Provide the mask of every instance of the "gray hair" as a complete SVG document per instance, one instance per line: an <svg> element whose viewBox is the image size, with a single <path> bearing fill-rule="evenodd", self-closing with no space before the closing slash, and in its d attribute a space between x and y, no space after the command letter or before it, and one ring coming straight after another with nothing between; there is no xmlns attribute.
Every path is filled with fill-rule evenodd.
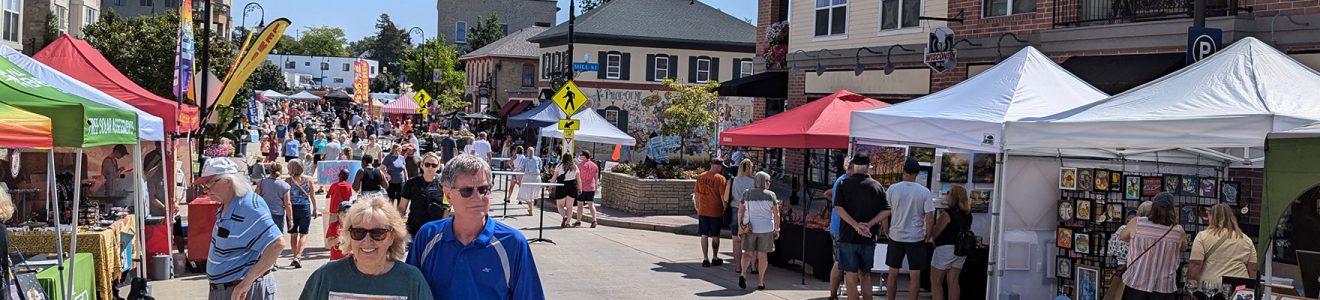
<svg viewBox="0 0 1320 300"><path fill-rule="evenodd" d="M287 166L289 170L291 176L302 176L305 172L305 168L301 160L296 159L288 161Z"/></svg>
<svg viewBox="0 0 1320 300"><path fill-rule="evenodd" d="M254 187L250 180L247 176L241 176L238 174L224 174L219 176L219 178L227 178L231 181L235 195L236 196L242 196L254 191Z"/></svg>
<svg viewBox="0 0 1320 300"><path fill-rule="evenodd" d="M482 159L470 154L462 154L452 158L446 163L441 175L441 185L447 187L455 187L457 181L459 176L473 176L479 174L488 180L491 178L491 166Z"/></svg>
<svg viewBox="0 0 1320 300"><path fill-rule="evenodd" d="M1149 217L1151 213L1153 202L1151 201L1143 201L1138 207L1135 214L1139 217Z"/></svg>
<svg viewBox="0 0 1320 300"><path fill-rule="evenodd" d="M769 189L770 185L771 176L767 173L762 171L763 172L756 172L754 176L754 188Z"/></svg>

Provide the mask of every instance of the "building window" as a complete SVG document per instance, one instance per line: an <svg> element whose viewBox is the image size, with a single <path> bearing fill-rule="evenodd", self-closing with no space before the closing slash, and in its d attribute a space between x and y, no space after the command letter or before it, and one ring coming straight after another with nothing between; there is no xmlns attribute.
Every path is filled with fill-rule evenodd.
<svg viewBox="0 0 1320 300"><path fill-rule="evenodd" d="M154 6L154 0L140 0L140 6Z"/></svg>
<svg viewBox="0 0 1320 300"><path fill-rule="evenodd" d="M524 64L522 67L522 87L535 87L535 66L532 64Z"/></svg>
<svg viewBox="0 0 1320 300"><path fill-rule="evenodd" d="M296 66L296 62L294 61L286 61L285 64L285 68L288 69L294 69Z"/></svg>
<svg viewBox="0 0 1320 300"><path fill-rule="evenodd" d="M467 41L466 33L467 35L467 23L463 21L457 21L455 31L455 43L465 44Z"/></svg>
<svg viewBox="0 0 1320 300"><path fill-rule="evenodd" d="M919 25L918 17L920 16L922 0L882 0L880 11L880 30L889 30L914 27Z"/></svg>
<svg viewBox="0 0 1320 300"><path fill-rule="evenodd" d="M352 70L351 64L347 63L343 63L342 66L342 71L343 71L347 72Z"/></svg>
<svg viewBox="0 0 1320 300"><path fill-rule="evenodd" d="M325 62L322 62L320 65L320 69L324 71L325 70L329 70L329 64Z"/></svg>
<svg viewBox="0 0 1320 300"><path fill-rule="evenodd" d="M334 78L333 81L335 83L344 83L344 79L342 78Z"/></svg>
<svg viewBox="0 0 1320 300"><path fill-rule="evenodd" d="M127 1L128 0L116 0L115 3L116 6L125 6Z"/></svg>
<svg viewBox="0 0 1320 300"><path fill-rule="evenodd" d="M847 0L815 0L815 27L814 36L828 36L845 34L847 17Z"/></svg>
<svg viewBox="0 0 1320 300"><path fill-rule="evenodd" d="M669 56L659 55L655 57L654 62L653 78L658 81L669 77L670 61Z"/></svg>
<svg viewBox="0 0 1320 300"><path fill-rule="evenodd" d="M503 34L507 36L509 32L508 24L501 24L501 29L503 33Z"/></svg>
<svg viewBox="0 0 1320 300"><path fill-rule="evenodd" d="M607 54L606 67L606 71L605 69L607 79L620 79L622 60L621 55L615 54Z"/></svg>
<svg viewBox="0 0 1320 300"><path fill-rule="evenodd" d="M85 17L83 21L83 26L87 26L96 23L98 19L98 15L99 15L97 10L89 6L85 6Z"/></svg>
<svg viewBox="0 0 1320 300"><path fill-rule="evenodd" d="M18 42L21 29L19 23L19 21L22 9L22 0L5 0L3 8L3 25L3 38L4 40Z"/></svg>
<svg viewBox="0 0 1320 300"><path fill-rule="evenodd" d="M1026 13L1031 13L1036 11L1036 0L983 0L983 15L987 17L1002 16Z"/></svg>
<svg viewBox="0 0 1320 300"><path fill-rule="evenodd" d="M746 77L753 75L753 62L750 60L741 60L740 63L739 74L738 78Z"/></svg>
<svg viewBox="0 0 1320 300"><path fill-rule="evenodd" d="M304 62L304 66L310 66L310 61L306 61L308 62Z"/></svg>
<svg viewBox="0 0 1320 300"><path fill-rule="evenodd" d="M370 74L372 75L376 75L377 73L377 67L375 66L370 66Z"/></svg>
<svg viewBox="0 0 1320 300"><path fill-rule="evenodd" d="M710 80L711 66L711 60L703 58L697 59L696 69L697 67L696 76L696 81L699 83L705 83Z"/></svg>
<svg viewBox="0 0 1320 300"><path fill-rule="evenodd" d="M67 7L59 5L55 5L56 22L58 23L58 28L60 33L67 33L68 29L68 11Z"/></svg>

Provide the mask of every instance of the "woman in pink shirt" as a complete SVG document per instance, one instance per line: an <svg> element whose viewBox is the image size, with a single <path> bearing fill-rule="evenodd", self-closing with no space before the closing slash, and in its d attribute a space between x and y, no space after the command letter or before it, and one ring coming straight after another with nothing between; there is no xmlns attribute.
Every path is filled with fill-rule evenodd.
<svg viewBox="0 0 1320 300"><path fill-rule="evenodd" d="M1172 194L1163 192L1154 197L1152 210L1149 217L1138 217L1129 222L1119 234L1119 239L1128 242L1127 270L1122 277L1126 287L1122 299L1129 300L1164 299L1174 299L1177 288L1177 276L1181 255L1187 243L1183 227L1179 225L1178 209L1174 203Z"/></svg>
<svg viewBox="0 0 1320 300"><path fill-rule="evenodd" d="M583 207L589 207L591 214L591 228L597 227L597 218L596 209L594 205L594 200L597 188L599 169L596 163L591 160L591 152L584 150L580 155L578 165L578 183L579 196L575 198L577 213L577 219L574 226L581 224L581 219L583 215Z"/></svg>

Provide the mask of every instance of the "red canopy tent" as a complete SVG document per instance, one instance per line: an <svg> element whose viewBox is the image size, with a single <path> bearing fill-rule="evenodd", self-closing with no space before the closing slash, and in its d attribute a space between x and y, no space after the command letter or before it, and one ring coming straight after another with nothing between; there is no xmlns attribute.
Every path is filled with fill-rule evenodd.
<svg viewBox="0 0 1320 300"><path fill-rule="evenodd" d="M851 111L889 106L886 103L844 90L835 93L790 110L746 125L721 132L720 137L720 146L729 146L782 148L847 149L849 142L849 130Z"/></svg>
<svg viewBox="0 0 1320 300"><path fill-rule="evenodd" d="M172 133L192 131L198 127L198 108L190 105L180 105L175 101L166 99L151 93L129 79L120 72L97 50L84 41L73 38L66 34L57 39L35 55L34 59L148 113L162 118L166 124L165 130Z"/></svg>

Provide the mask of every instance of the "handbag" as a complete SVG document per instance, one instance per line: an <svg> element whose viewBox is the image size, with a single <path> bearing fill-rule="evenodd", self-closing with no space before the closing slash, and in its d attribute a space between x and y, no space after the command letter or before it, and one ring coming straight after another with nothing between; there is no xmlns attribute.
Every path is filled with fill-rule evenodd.
<svg viewBox="0 0 1320 300"><path fill-rule="evenodd" d="M979 245L976 235L971 231L967 229L964 229L959 232L955 245L954 252L955 256L969 256Z"/></svg>
<svg viewBox="0 0 1320 300"><path fill-rule="evenodd" d="M1126 271L1128 265L1132 265L1139 260L1156 245L1156 243L1152 243L1149 247L1142 252L1136 259L1124 266L1118 267L1114 273L1113 277L1110 278L1108 287L1105 292L1104 297L1105 300L1118 300L1122 299L1126 288L1122 278ZM1167 236L1172 231L1173 226L1170 227L1160 238L1156 239L1157 242Z"/></svg>

